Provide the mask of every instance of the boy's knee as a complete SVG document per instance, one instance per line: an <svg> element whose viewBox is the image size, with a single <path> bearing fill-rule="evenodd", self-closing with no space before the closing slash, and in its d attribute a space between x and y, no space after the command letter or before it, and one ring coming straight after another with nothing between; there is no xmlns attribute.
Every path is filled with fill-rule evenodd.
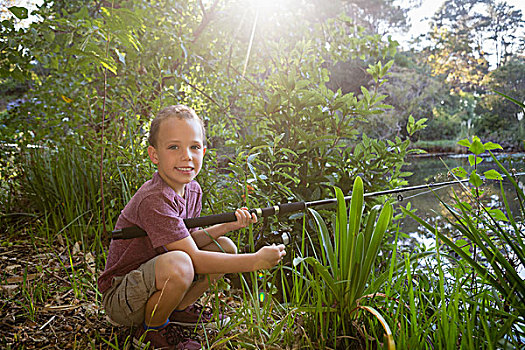
<svg viewBox="0 0 525 350"><path fill-rule="evenodd" d="M225 252L231 254L237 254L237 247L233 241L229 238L224 236L222 236L218 238L217 241L224 251Z"/></svg>
<svg viewBox="0 0 525 350"><path fill-rule="evenodd" d="M194 269L192 261L190 257L187 253L180 251L171 251L163 254L157 258L156 265L156 272L159 282L163 283L167 283L179 286L184 286L189 287L193 281L194 275Z"/></svg>

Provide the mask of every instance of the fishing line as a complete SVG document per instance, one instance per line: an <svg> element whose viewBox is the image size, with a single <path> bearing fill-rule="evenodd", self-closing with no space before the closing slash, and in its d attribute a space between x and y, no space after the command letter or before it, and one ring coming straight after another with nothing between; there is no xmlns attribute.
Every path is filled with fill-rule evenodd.
<svg viewBox="0 0 525 350"><path fill-rule="evenodd" d="M278 214L283 215L289 213L301 211L312 207L333 204L337 204L337 198L326 199L309 202L295 202L280 204L265 208L255 208L248 211L254 213L259 217L264 218ZM363 193L363 197L374 197L393 194L397 194L399 199L403 200L401 193L418 190L427 189L426 193L433 191L432 188L440 189L446 187L456 184L468 183L471 179L464 179L462 180L456 180L437 183L432 183L407 187L402 187L393 189L367 193ZM236 221L235 211L227 213L217 214L192 218L188 218L183 220L187 228L205 227L217 224ZM147 236L147 232L136 226L114 230L112 233L112 239L129 239ZM525 175L525 172L511 174L514 178ZM345 201L351 200L352 195L343 197ZM490 180L481 176L479 177L484 180ZM502 175L503 180L508 176ZM412 198L420 194L415 195L407 198Z"/></svg>
<svg viewBox="0 0 525 350"><path fill-rule="evenodd" d="M448 185L425 191L422 191L413 195L405 197L399 194L397 198L398 202L402 202L403 200L407 200L418 196L423 195L430 193L432 193L441 189L442 189L454 186L456 184L452 184Z"/></svg>

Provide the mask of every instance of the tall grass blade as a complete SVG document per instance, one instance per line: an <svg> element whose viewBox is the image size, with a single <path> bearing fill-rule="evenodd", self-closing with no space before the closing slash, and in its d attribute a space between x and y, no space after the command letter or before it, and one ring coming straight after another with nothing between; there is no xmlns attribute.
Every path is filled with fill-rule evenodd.
<svg viewBox="0 0 525 350"><path fill-rule="evenodd" d="M323 266L319 261L312 257L307 257L305 258L298 258L294 259L294 264L296 265L300 263L305 262L309 264L314 268L317 273L319 273L323 280L334 295L337 296L340 294L337 287L336 282L326 266ZM315 276L311 276L312 278Z"/></svg>
<svg viewBox="0 0 525 350"><path fill-rule="evenodd" d="M326 265L325 259L327 259L330 267L334 270L334 275L339 275L338 270L338 263L335 256L334 248L331 241L330 235L327 228L326 224L318 212L313 209L309 208L309 211L313 216L318 228L321 240L323 246L322 253L323 261Z"/></svg>
<svg viewBox="0 0 525 350"><path fill-rule="evenodd" d="M348 231L344 232L347 237L341 238L347 247L344 247L343 252L340 256L341 265L343 278L349 281L355 280L354 274L356 274L355 267L357 266L356 261L356 244L357 234L360 228L361 219L363 212L364 192L362 179L358 175L354 182L348 218L348 222L340 222L339 225L344 225L348 227ZM354 298L356 286L352 284L351 288L353 292L352 298ZM344 202L344 198L342 196L338 198L338 203ZM345 209L342 205L338 205L338 212ZM344 219L346 215L342 216L339 216L339 219Z"/></svg>
<svg viewBox="0 0 525 350"><path fill-rule="evenodd" d="M362 309L368 311L376 317L382 326L385 332L386 341L388 350L394 350L396 349L396 345L393 336L393 334L388 324L380 313L375 309L369 306L360 306L357 308Z"/></svg>
<svg viewBox="0 0 525 350"><path fill-rule="evenodd" d="M488 151L491 156L493 160L498 166L500 170L504 173L506 177L512 184L517 191L518 199L521 201L525 200L525 194L523 190L522 191L514 178L508 171L494 155L489 149Z"/></svg>
<svg viewBox="0 0 525 350"><path fill-rule="evenodd" d="M360 228L361 219L363 211L364 197L364 189L362 180L358 175L354 182L351 201L349 214L348 221L349 228L349 232L352 236L356 236L358 231Z"/></svg>
<svg viewBox="0 0 525 350"><path fill-rule="evenodd" d="M373 230L375 226L375 222L377 217L377 215L379 212L380 207L381 206L377 205L372 208L371 208L367 218L367 220L364 232L365 243L364 244L366 250L370 244L372 237Z"/></svg>
<svg viewBox="0 0 525 350"><path fill-rule="evenodd" d="M410 324L412 335L416 335L418 327L418 318L416 313L416 309L414 293L414 288L412 278L411 264L408 258L408 253L405 256L405 266L407 277L408 298L410 305Z"/></svg>
<svg viewBox="0 0 525 350"><path fill-rule="evenodd" d="M525 283L517 273L514 267L509 262L505 256L501 253L499 247L496 246L493 239L487 235L483 229L478 230L475 226L474 222L471 220L471 216L477 218L479 222L488 223L476 213L467 213L463 207L461 208L463 216L463 220L467 223L470 230L468 233L469 238L475 240L492 267L499 281L503 283L507 282L511 284L510 293L517 287L522 299L525 297ZM503 287L508 288L508 286L503 285ZM496 229L493 233L497 233Z"/></svg>
<svg viewBox="0 0 525 350"><path fill-rule="evenodd" d="M520 247L524 247L525 249L525 245L524 242L519 233L520 231L518 228L516 221L513 215L512 214L504 189L503 184L504 183L500 182L500 190L507 215L508 218L516 234L516 238ZM524 261L521 263L525 265Z"/></svg>
<svg viewBox="0 0 525 350"><path fill-rule="evenodd" d="M353 273L346 282L345 291L349 291L349 293L345 293L349 304L353 304L356 296L356 291L360 289L361 285L366 283L369 278L368 274L365 276L362 272L363 262L365 253L364 242L364 236L362 232L358 232L355 248L354 260L352 263L353 269Z"/></svg>
<svg viewBox="0 0 525 350"><path fill-rule="evenodd" d="M336 187L334 188L337 200L336 221L335 219L336 229L336 235L334 241L336 249L341 275L337 274L338 278L345 278L344 272L348 271L351 261L346 259L350 256L350 252L354 243L350 231L346 203L342 190ZM352 200L354 198L352 193Z"/></svg>

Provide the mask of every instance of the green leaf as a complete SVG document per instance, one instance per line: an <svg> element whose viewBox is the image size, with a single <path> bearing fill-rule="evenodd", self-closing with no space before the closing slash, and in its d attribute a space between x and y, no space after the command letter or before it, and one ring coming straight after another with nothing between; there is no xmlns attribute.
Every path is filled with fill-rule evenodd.
<svg viewBox="0 0 525 350"><path fill-rule="evenodd" d="M475 155L469 155L468 159L469 161L470 166L474 166L482 162L484 160L480 157L476 157Z"/></svg>
<svg viewBox="0 0 525 350"><path fill-rule="evenodd" d="M465 178L468 174L466 170L464 168L460 167L456 167L451 170L452 174L460 178Z"/></svg>
<svg viewBox="0 0 525 350"><path fill-rule="evenodd" d="M363 201L364 191L363 182L361 177L357 176L354 182L351 201L349 216L348 218L349 222L349 234L353 236L357 235L360 225L362 215L363 211Z"/></svg>
<svg viewBox="0 0 525 350"><path fill-rule="evenodd" d="M492 142L488 142L484 144L485 151L486 150L503 149L501 145Z"/></svg>
<svg viewBox="0 0 525 350"><path fill-rule="evenodd" d="M14 6L8 8L9 11L20 20L27 19L28 17L28 9L24 7Z"/></svg>
<svg viewBox="0 0 525 350"><path fill-rule="evenodd" d="M329 272L328 268L324 266L316 259L312 257L306 257L308 258L298 259L294 260L294 262L305 262L311 265L330 289L335 297L339 299L341 296L336 286L336 282L333 277Z"/></svg>
<svg viewBox="0 0 525 350"><path fill-rule="evenodd" d="M458 202L453 206L461 210L471 211L472 210L472 206L469 203L465 202Z"/></svg>
<svg viewBox="0 0 525 350"><path fill-rule="evenodd" d="M111 17L111 12L107 9L109 8L103 7L99 8L101 9L101 11L105 16L110 17Z"/></svg>
<svg viewBox="0 0 525 350"><path fill-rule="evenodd" d="M427 118L423 118L421 119L416 122L416 126L419 126L420 127L424 125L424 123L429 119Z"/></svg>
<svg viewBox="0 0 525 350"><path fill-rule="evenodd" d="M469 151L477 155L481 154L486 151L485 150L483 146L483 145L479 139L475 139L469 148Z"/></svg>
<svg viewBox="0 0 525 350"><path fill-rule="evenodd" d="M489 210L489 212L490 216L497 221L503 221L507 222L509 221L506 215L499 209L493 209Z"/></svg>
<svg viewBox="0 0 525 350"><path fill-rule="evenodd" d="M360 266L361 267L363 263L364 255L365 252L364 247L364 236L363 232L359 232L358 236L357 234L357 239L355 247L356 250L354 256L354 262Z"/></svg>
<svg viewBox="0 0 525 350"><path fill-rule="evenodd" d="M334 274L338 274L338 267L333 246L331 241L329 232L324 221L318 212L313 209L309 208L308 209L313 216L318 228L319 235L324 249L322 250L323 258L328 260L329 265L333 268Z"/></svg>
<svg viewBox="0 0 525 350"><path fill-rule="evenodd" d="M468 139L464 139L459 141L458 140L458 145L464 146L466 147L470 147L471 145L470 141Z"/></svg>
<svg viewBox="0 0 525 350"><path fill-rule="evenodd" d="M372 208L371 209L368 215L366 226L364 232L364 237L365 239L364 246L365 252L368 248L372 238L372 234L377 216L378 213L381 206L377 205Z"/></svg>
<svg viewBox="0 0 525 350"><path fill-rule="evenodd" d="M525 104L505 94L495 90L492 90L496 93L513 102L519 106L523 108L525 108Z"/></svg>
<svg viewBox="0 0 525 350"><path fill-rule="evenodd" d="M503 180L503 178L501 174L497 171L493 169L492 169L485 172L484 171L484 175L486 179L495 180Z"/></svg>
<svg viewBox="0 0 525 350"><path fill-rule="evenodd" d="M483 182L481 178L476 172L477 171L473 171L470 175L469 181L472 185L476 187L480 187L483 183Z"/></svg>
<svg viewBox="0 0 525 350"><path fill-rule="evenodd" d="M54 31L50 30L51 31L46 31L44 34L44 38L47 42L51 43L53 42L55 38L55 34Z"/></svg>
<svg viewBox="0 0 525 350"><path fill-rule="evenodd" d="M361 86L361 90L363 94L364 99L367 103L368 104L369 104L371 99L370 92L363 86Z"/></svg>
<svg viewBox="0 0 525 350"><path fill-rule="evenodd" d="M344 196L340 188L334 187L337 200L337 214L335 238L334 237L335 245L335 252L338 257L343 274L348 268L348 265L352 262L347 258L353 253L354 237L352 234L351 227L348 222L348 221L353 219L348 217L346 203ZM352 195L352 202L354 199L354 195Z"/></svg>
<svg viewBox="0 0 525 350"><path fill-rule="evenodd" d="M384 235L388 227L391 223L393 215L393 209L391 203L387 202L383 207L380 212L379 217L374 229L370 243L368 247L364 247L366 250L364 258L363 267L361 270L362 278L367 280L373 265L377 257L380 245ZM360 286L360 287L356 295L359 295L364 289L364 284Z"/></svg>
<svg viewBox="0 0 525 350"><path fill-rule="evenodd" d="M470 254L469 247L470 249L470 244L465 240L463 239L459 239L454 243L467 254Z"/></svg>
<svg viewBox="0 0 525 350"><path fill-rule="evenodd" d="M350 289L351 292L350 297L353 298L357 289L361 289L361 285L365 285L367 280L369 276L366 274L364 274L362 269L363 267L365 251L364 242L365 238L363 232L359 232L357 236L353 261L351 265L354 267L353 271L353 275L347 275L347 285L346 290Z"/></svg>
<svg viewBox="0 0 525 350"><path fill-rule="evenodd" d="M100 60L100 64L105 68L112 72L112 73L116 75L117 74L116 67L114 64L115 63L111 60L110 62L108 59L107 63L104 59Z"/></svg>

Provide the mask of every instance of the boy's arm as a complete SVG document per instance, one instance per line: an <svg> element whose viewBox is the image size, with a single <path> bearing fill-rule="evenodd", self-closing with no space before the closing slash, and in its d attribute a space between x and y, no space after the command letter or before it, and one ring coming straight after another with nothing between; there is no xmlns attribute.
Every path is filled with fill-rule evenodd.
<svg viewBox="0 0 525 350"><path fill-rule="evenodd" d="M197 246L197 247L201 248L211 243L212 243L212 239L208 236L210 236L215 240L219 237L227 233L241 228L246 227L253 223L257 223L257 216L248 212L247 208L242 208L236 210L235 214L238 221L220 224L219 224L206 228L206 233L204 230L200 230L194 231L191 235Z"/></svg>
<svg viewBox="0 0 525 350"><path fill-rule="evenodd" d="M191 258L196 273L201 274L231 273L255 271L261 269L268 269L278 264L284 255L286 254L284 245L276 245L263 247L255 253L245 254L225 254L223 253L199 250L195 242L192 237L187 237L178 241L169 244L165 246L168 250L178 250L186 252Z"/></svg>

